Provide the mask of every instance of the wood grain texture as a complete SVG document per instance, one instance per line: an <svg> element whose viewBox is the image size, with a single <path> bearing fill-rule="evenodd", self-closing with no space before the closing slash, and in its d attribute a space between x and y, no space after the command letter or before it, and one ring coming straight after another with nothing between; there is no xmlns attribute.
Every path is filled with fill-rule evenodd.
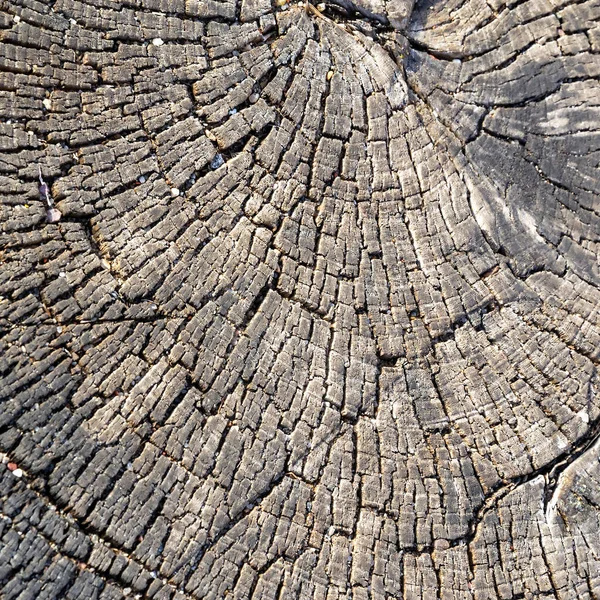
<svg viewBox="0 0 600 600"><path fill-rule="evenodd" d="M345 0L311 6L255 0L1 0L0 9L0 593L1 599L148 599L495 600L522 599L591 600L600 597L600 405L597 370L600 354L600 4L599 0ZM40 172L50 194L40 193Z"/></svg>

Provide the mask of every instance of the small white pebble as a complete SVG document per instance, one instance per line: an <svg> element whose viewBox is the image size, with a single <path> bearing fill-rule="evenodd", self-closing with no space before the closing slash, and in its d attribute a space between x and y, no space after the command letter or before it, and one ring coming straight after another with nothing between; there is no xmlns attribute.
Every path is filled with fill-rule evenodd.
<svg viewBox="0 0 600 600"><path fill-rule="evenodd" d="M22 477L23 473L22 469L18 468L13 471L12 472L12 473L15 477L20 478Z"/></svg>
<svg viewBox="0 0 600 600"><path fill-rule="evenodd" d="M165 43L164 42L161 38L155 38L152 40L152 44L155 46L161 46Z"/></svg>
<svg viewBox="0 0 600 600"><path fill-rule="evenodd" d="M180 194L180 190L176 187L172 187L170 190L171 196L174 197L178 197Z"/></svg>
<svg viewBox="0 0 600 600"><path fill-rule="evenodd" d="M58 326L57 329L57 333L60 333L58 334L62 333L63 329L61 326Z"/></svg>
<svg viewBox="0 0 600 600"><path fill-rule="evenodd" d="M60 273L59 271L59 277L64 278L66 277L66 273L61 271Z"/></svg>
<svg viewBox="0 0 600 600"><path fill-rule="evenodd" d="M229 115L233 115L237 113L237 109L234 108L229 111Z"/></svg>
<svg viewBox="0 0 600 600"><path fill-rule="evenodd" d="M101 263L104 269L109 270L110 270L110 266L109 262L105 259L103 259L102 258Z"/></svg>
<svg viewBox="0 0 600 600"><path fill-rule="evenodd" d="M50 110L52 106L52 103L50 99L48 98L47 98L42 101L43 106L47 109L45 110Z"/></svg>
<svg viewBox="0 0 600 600"><path fill-rule="evenodd" d="M19 23L21 21L21 17L19 15L15 15L13 16L13 20L15 23Z"/></svg>
<svg viewBox="0 0 600 600"><path fill-rule="evenodd" d="M258 93L254 93L249 96L249 102L252 104L256 103L259 99L259 95Z"/></svg>
<svg viewBox="0 0 600 600"><path fill-rule="evenodd" d="M325 11L326 7L324 3L319 3L317 6L317 10L319 10L321 12Z"/></svg>
<svg viewBox="0 0 600 600"><path fill-rule="evenodd" d="M138 179L138 182L141 183L145 183L146 179L145 176L141 175Z"/></svg>
<svg viewBox="0 0 600 600"><path fill-rule="evenodd" d="M46 221L49 223L55 223L59 221L60 221L62 214L58 209L54 208L51 208L47 210L46 215Z"/></svg>

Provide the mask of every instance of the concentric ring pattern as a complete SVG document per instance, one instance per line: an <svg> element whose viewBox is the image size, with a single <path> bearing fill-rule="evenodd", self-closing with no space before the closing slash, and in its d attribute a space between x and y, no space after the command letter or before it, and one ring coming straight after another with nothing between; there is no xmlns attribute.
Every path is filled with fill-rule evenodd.
<svg viewBox="0 0 600 600"><path fill-rule="evenodd" d="M591 599L600 595L600 495L598 366L600 341L600 2L593 0L372 0L282 4L265 0L6 0L0 3L0 451L0 594L2 598L307 599ZM41 174L61 219L49 223L39 189Z"/></svg>

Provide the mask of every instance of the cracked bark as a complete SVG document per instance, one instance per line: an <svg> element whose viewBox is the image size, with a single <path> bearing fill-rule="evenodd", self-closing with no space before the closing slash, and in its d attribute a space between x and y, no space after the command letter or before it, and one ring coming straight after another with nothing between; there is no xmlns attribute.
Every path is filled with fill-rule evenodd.
<svg viewBox="0 0 600 600"><path fill-rule="evenodd" d="M591 599L600 595L600 406L596 369L600 355L599 148L600 15L596 0L523 0L497 3L365 0L284 5L256 0L54 1L6 0L0 4L0 453L0 597L5 598L296 598ZM47 224L40 172L62 218Z"/></svg>

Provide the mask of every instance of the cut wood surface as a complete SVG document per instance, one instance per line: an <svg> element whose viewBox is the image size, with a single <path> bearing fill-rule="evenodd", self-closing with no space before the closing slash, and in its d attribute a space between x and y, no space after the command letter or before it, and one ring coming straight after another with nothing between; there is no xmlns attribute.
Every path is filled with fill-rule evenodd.
<svg viewBox="0 0 600 600"><path fill-rule="evenodd" d="M0 596L2 600L146 598L160 600L217 599L423 600L598 599L600 595L600 403L597 369L600 355L600 0L328 0L320 4L257 0L0 0Z"/></svg>

